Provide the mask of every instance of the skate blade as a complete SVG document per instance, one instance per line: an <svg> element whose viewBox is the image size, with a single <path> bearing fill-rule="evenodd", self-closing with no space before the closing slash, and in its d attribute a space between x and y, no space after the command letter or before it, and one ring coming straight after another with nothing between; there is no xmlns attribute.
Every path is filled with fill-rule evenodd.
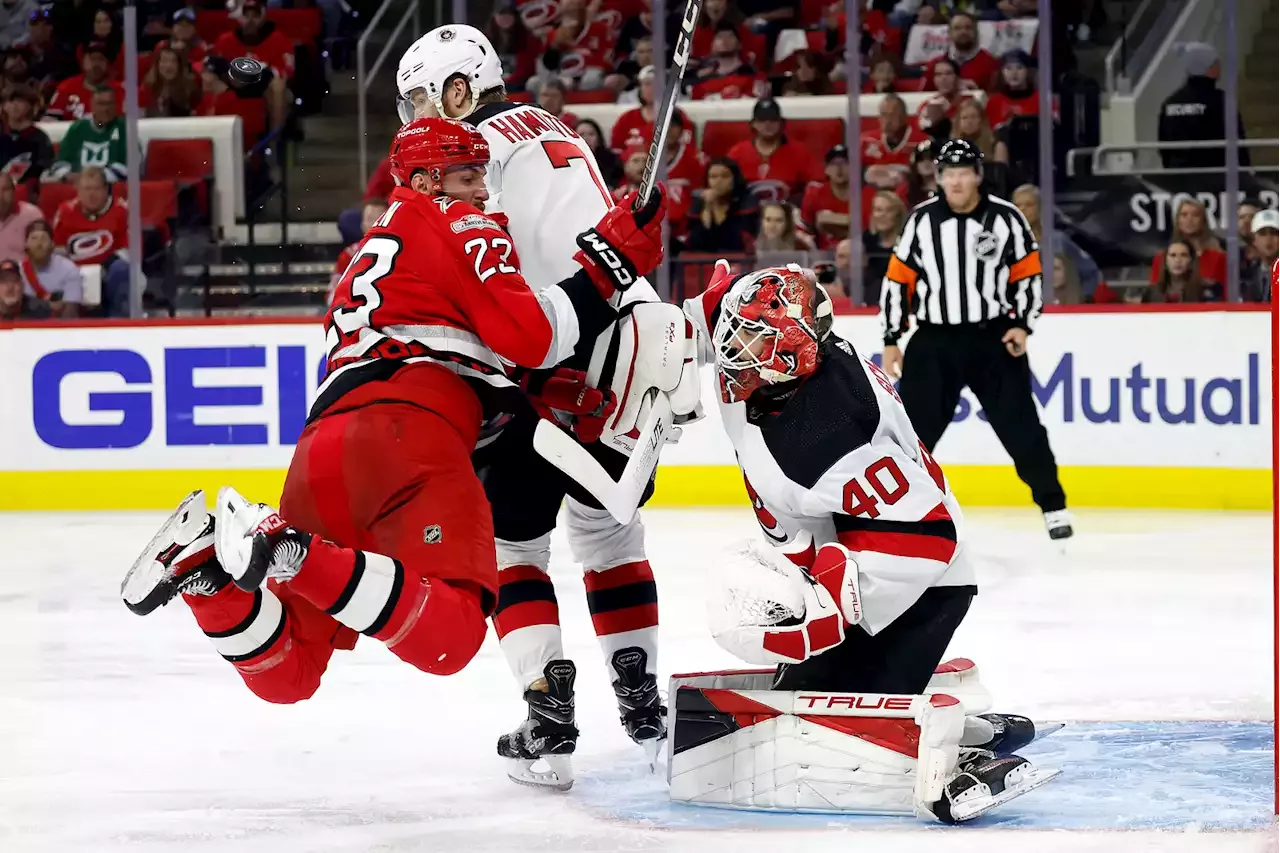
<svg viewBox="0 0 1280 853"><path fill-rule="evenodd" d="M967 822L983 815L997 807L1032 791L1046 784L1061 775L1062 770L1050 768L1036 768L1028 772L1014 785L1006 788L999 794L986 797L978 797L951 803L951 816L956 823Z"/></svg>
<svg viewBox="0 0 1280 853"><path fill-rule="evenodd" d="M178 540L190 538L199 533L207 521L204 490L195 490L182 501L149 542L127 573L121 584L121 598L126 607L136 615L147 615L172 599L165 582L172 579L171 571L156 559L161 549Z"/></svg>
<svg viewBox="0 0 1280 853"><path fill-rule="evenodd" d="M660 757L665 754L666 742L666 738L653 738L639 742L645 753L651 773L658 773L659 761Z"/></svg>
<svg viewBox="0 0 1280 853"><path fill-rule="evenodd" d="M520 759L506 759L508 764L507 775L512 781L525 786L561 791L568 791L572 787L574 780L570 756L548 755L536 760ZM534 766L539 762L546 763L548 770L535 770Z"/></svg>
<svg viewBox="0 0 1280 853"><path fill-rule="evenodd" d="M1042 724L1036 721L1035 725L1036 729L1035 735L1031 742L1033 744L1065 728L1066 723L1046 723Z"/></svg>

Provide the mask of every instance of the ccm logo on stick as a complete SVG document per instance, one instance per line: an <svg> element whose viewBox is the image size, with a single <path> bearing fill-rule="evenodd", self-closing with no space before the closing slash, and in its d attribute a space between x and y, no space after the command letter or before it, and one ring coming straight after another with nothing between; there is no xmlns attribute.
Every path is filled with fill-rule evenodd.
<svg viewBox="0 0 1280 853"><path fill-rule="evenodd" d="M796 698L808 702L808 708L831 708L842 707L869 710L905 711L910 710L913 699L906 697L897 697L879 696L875 697L848 694L835 696L817 695L801 695Z"/></svg>

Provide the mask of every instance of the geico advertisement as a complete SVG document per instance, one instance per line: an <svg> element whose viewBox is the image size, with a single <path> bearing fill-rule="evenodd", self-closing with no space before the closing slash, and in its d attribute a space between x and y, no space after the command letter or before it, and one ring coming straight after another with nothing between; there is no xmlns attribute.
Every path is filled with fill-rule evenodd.
<svg viewBox="0 0 1280 853"><path fill-rule="evenodd" d="M0 463L4 470L283 468L302 428L324 365L323 333L319 324L268 324L24 329L0 332L0 348L6 367L0 380L7 404L0 413ZM1060 464L1189 467L1267 468L1270 464L1270 393L1269 316L1262 312L1046 314L1029 342L1035 394ZM975 399L967 390L937 451L940 460L956 464L997 464L1008 461ZM664 452L663 464L733 465L733 454L720 429L714 400L717 392L710 368L704 372L708 419L685 429L684 439ZM874 316L838 317L835 329L865 353L880 354L879 322Z"/></svg>

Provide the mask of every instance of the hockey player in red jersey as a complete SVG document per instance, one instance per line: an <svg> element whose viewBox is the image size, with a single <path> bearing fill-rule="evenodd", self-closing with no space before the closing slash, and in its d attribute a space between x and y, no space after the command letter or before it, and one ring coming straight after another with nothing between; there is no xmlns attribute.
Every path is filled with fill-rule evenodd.
<svg viewBox="0 0 1280 853"><path fill-rule="evenodd" d="M779 665L769 687L779 695L832 692L917 697L961 685L972 695L963 715L937 710L951 721L936 728L939 764L927 772L941 774L919 807L944 820L963 820L1050 780L1056 773L1037 773L1014 752L1036 737L1035 724L1023 717L988 713L990 696L978 686L972 662L958 661L947 671L951 684L933 682L945 653L977 590L974 572L964 550L963 515L942 470L919 441L893 385L883 371L832 332L832 304L822 286L797 266L768 268L734 278L721 260L706 292L686 302L686 314L701 333L701 360L716 365L724 428L733 445L758 520L771 544L784 550L785 560L756 551L725 566L708 607L713 636L722 647L749 663ZM853 719L841 732L849 737L849 755L866 752L851 768L863 774L833 796L854 810L890 807L903 793L893 779L897 758L878 753L876 725ZM827 767L812 750L802 762L820 770L845 770L846 754L836 748ZM673 774L698 778L703 757L687 755ZM688 718L676 703L675 753L701 745L682 740L679 721ZM778 736L777 768L802 759ZM811 747L830 743L801 731L797 737ZM917 732L922 774L926 772L925 737ZM689 790L711 791L705 774ZM770 768L752 763L755 774L768 774ZM711 750L721 762L726 743ZM733 800L746 808L759 803Z"/></svg>
<svg viewBox="0 0 1280 853"><path fill-rule="evenodd" d="M536 294L525 284L512 243L501 226L481 213L488 149L482 135L462 122L422 118L404 126L393 141L391 164L399 186L345 273L325 320L329 369L289 466L279 514L224 487L210 516L199 491L188 497L147 547L121 586L125 605L144 615L181 593L197 622L254 693L271 702L290 703L313 695L334 649L350 649L361 632L385 643L398 657L430 674L451 674L466 666L479 648L496 601L497 575L489 506L469 459L483 431L502 419L504 406L524 385L551 395L575 378L559 370L532 383L507 372L507 363L529 370L554 365L572 351L579 335L596 335L617 317L606 300L661 258L662 192L640 211L616 207L582 236L581 268L571 277ZM555 402L588 410L606 402L600 393L581 388L572 400Z"/></svg>

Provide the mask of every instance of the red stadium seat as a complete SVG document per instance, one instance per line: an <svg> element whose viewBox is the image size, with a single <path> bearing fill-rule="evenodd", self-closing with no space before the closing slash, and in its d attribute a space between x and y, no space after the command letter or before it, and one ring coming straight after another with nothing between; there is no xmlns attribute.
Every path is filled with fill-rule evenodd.
<svg viewBox="0 0 1280 853"><path fill-rule="evenodd" d="M831 147L844 141L845 134L844 121L840 119L800 119L787 121L786 128L788 139L801 142L820 163L824 162L826 153Z"/></svg>
<svg viewBox="0 0 1280 853"><path fill-rule="evenodd" d="M213 145L210 139L191 139L169 140L156 139L149 142L146 151L147 177L153 179L201 180L213 176Z"/></svg>
<svg viewBox="0 0 1280 853"><path fill-rule="evenodd" d="M799 26L806 27L821 24L826 10L832 4L833 0L801 0Z"/></svg>
<svg viewBox="0 0 1280 853"><path fill-rule="evenodd" d="M197 32L202 39L210 45L214 44L223 33L233 30L237 27L238 22L230 16L229 12L222 10L198 10L196 24Z"/></svg>
<svg viewBox="0 0 1280 853"><path fill-rule="evenodd" d="M614 103L616 99L616 93L608 89L598 90L572 90L567 92L565 96L566 104L591 104Z"/></svg>
<svg viewBox="0 0 1280 853"><path fill-rule="evenodd" d="M320 9L314 7L294 9L268 9L267 18L275 23L278 30L297 44L314 44L319 40L323 27L323 23Z"/></svg>
<svg viewBox="0 0 1280 853"><path fill-rule="evenodd" d="M48 221L52 222L59 206L64 202L75 197L76 193L75 185L71 183L43 183L40 188L39 199L39 207Z"/></svg>
<svg viewBox="0 0 1280 853"><path fill-rule="evenodd" d="M207 139L157 140L149 141L146 151L146 174L149 179L174 179L180 186L189 184L193 189L196 207L202 214L208 212L208 193L209 183L214 175L212 141Z"/></svg>
<svg viewBox="0 0 1280 853"><path fill-rule="evenodd" d="M141 180L140 185L141 202L139 208L143 225L167 230L167 221L177 217L177 186L174 180ZM112 193L115 198L124 198L127 193L127 182L118 181L112 185Z"/></svg>
<svg viewBox="0 0 1280 853"><path fill-rule="evenodd" d="M752 131L747 121L709 121L703 126L702 141L702 150L707 156L712 158L725 156L730 148L739 141L752 138Z"/></svg>
<svg viewBox="0 0 1280 853"><path fill-rule="evenodd" d="M15 192L14 197L15 203L30 202L30 185L26 182L15 184Z"/></svg>

